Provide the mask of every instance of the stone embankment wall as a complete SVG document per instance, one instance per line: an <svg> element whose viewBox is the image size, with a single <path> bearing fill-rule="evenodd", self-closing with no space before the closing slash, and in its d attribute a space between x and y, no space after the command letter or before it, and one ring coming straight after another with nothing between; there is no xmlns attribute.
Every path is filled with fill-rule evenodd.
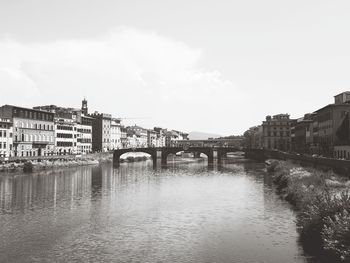
<svg viewBox="0 0 350 263"><path fill-rule="evenodd" d="M22 157L19 157L21 156L15 157L3 158L2 156L0 159L0 164L3 163L22 163L28 161L32 161L45 160L49 161L62 160L83 159L107 159L112 157L112 153L106 152L104 153L97 153L78 155L63 155L43 156Z"/></svg>
<svg viewBox="0 0 350 263"><path fill-rule="evenodd" d="M93 153L95 154L77 155L48 156L42 157L21 157L13 158L6 160L0 160L0 174L9 172L14 171L21 171L30 172L34 170L43 169L62 167L80 166L87 165L98 164L102 162L111 161L112 159L112 153Z"/></svg>
<svg viewBox="0 0 350 263"><path fill-rule="evenodd" d="M273 159L291 161L298 163L302 165L307 165L322 169L328 170L330 169L339 174L345 175L350 177L350 161L346 160L333 159L333 158L314 157L303 155L294 154L277 151L273 150L259 149L251 149L246 151L245 157L251 159L260 161L264 161L268 159Z"/></svg>

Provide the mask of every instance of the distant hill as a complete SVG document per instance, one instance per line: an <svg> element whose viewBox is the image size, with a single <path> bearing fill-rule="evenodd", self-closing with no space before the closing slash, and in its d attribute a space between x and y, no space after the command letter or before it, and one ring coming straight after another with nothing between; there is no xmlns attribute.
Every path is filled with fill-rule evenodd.
<svg viewBox="0 0 350 263"><path fill-rule="evenodd" d="M216 138L221 137L221 135L208 133L200 132L199 132L194 131L189 133L189 139L192 140L207 140L209 138Z"/></svg>

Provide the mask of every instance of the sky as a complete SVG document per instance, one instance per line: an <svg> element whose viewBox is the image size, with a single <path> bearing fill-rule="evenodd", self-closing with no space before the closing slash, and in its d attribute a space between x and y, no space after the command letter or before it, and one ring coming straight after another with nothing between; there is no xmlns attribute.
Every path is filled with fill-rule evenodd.
<svg viewBox="0 0 350 263"><path fill-rule="evenodd" d="M333 102L333 96L350 89L350 1L296 0L292 1L270 0L248 0L244 1L228 0L124 0L0 0L0 105L7 104L29 107L40 105L54 105L80 108L83 97L87 99L90 112L99 111L123 118L124 123L128 125L136 124L149 128L156 126L188 132L199 131L224 135L241 134L250 127L261 123L267 115L289 113L292 118L297 118Z"/></svg>

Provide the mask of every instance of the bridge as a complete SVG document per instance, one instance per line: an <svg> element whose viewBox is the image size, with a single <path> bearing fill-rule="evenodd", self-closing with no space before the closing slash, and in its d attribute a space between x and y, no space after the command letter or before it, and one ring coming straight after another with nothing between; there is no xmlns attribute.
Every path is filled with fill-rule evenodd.
<svg viewBox="0 0 350 263"><path fill-rule="evenodd" d="M145 153L150 155L153 161L153 166L157 166L157 161L160 156L162 166L167 164L167 159L169 154L175 154L180 152L193 153L197 156L200 156L200 154L205 154L208 159L208 166L214 165L214 158L215 156L218 164L222 163L222 159L226 157L228 153L243 151L245 151L237 147L206 147L186 146L181 147L166 147L154 148L150 147L146 148L130 148L114 150L113 157L113 165L118 168L120 164L120 158L123 154L131 152L138 152Z"/></svg>

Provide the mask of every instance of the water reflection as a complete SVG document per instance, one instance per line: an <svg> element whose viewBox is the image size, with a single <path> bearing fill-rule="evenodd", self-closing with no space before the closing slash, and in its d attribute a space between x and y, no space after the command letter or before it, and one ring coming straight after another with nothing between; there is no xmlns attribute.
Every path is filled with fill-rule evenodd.
<svg viewBox="0 0 350 263"><path fill-rule="evenodd" d="M8 175L0 177L0 203L1 213L26 212L27 209L32 210L37 208L56 207L58 199L70 200L72 202L85 196L89 196L91 192L92 174L90 167L82 167L84 168L43 171L39 173L35 173L28 175Z"/></svg>
<svg viewBox="0 0 350 263"><path fill-rule="evenodd" d="M210 171L205 163L179 164L170 166L166 169L158 168L154 170L151 162L123 164L117 169L113 169L112 164L104 164L99 166L49 171L27 175L11 175L0 177L0 236L0 262L86 262L274 262L306 262L297 243L297 235L294 220L295 215L288 205L275 195L270 179L263 170L263 166L247 162L241 163L225 161L222 166Z"/></svg>

